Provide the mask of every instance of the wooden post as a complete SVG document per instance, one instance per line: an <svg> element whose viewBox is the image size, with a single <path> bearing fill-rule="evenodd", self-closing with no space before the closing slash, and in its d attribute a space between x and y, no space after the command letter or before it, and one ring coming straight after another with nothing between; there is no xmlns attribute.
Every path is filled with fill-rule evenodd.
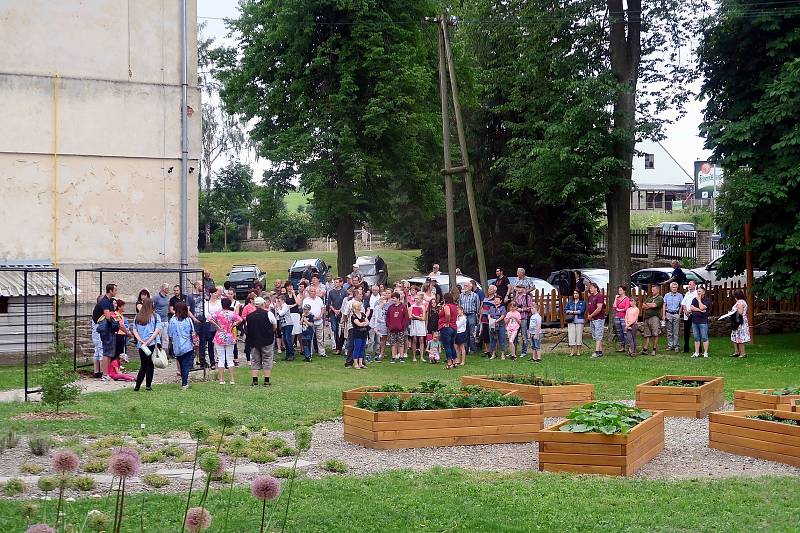
<svg viewBox="0 0 800 533"><path fill-rule="evenodd" d="M466 167L465 178L466 193L474 239L479 271L480 281L485 287L488 281L483 243L478 218L471 171L468 154L464 127L458 93L457 81L452 52L447 32L447 17L444 13L440 20L441 33L443 38L445 52L449 73L459 144L463 166Z"/></svg>
<svg viewBox="0 0 800 533"><path fill-rule="evenodd" d="M746 275L748 315L748 319L750 332L751 342L755 340L754 332L753 281L753 269L751 245L751 223L749 220L744 227L745 256L746 270Z"/></svg>
<svg viewBox="0 0 800 533"><path fill-rule="evenodd" d="M446 212L447 263L450 290L456 286L456 257L454 227L454 207L450 137L449 109L447 93L446 64L444 41L444 36L440 27L438 32L439 52L439 79L442 119L444 166L444 172Z"/></svg>

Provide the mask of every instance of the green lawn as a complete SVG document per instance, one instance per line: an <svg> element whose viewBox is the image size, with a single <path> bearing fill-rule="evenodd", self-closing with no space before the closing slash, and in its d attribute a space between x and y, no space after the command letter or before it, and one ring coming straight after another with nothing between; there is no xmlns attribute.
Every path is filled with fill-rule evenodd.
<svg viewBox="0 0 800 533"><path fill-rule="evenodd" d="M287 194L284 200L285 202L286 209L291 212L297 211L299 206L306 206L311 198L311 196L298 191L292 191Z"/></svg>
<svg viewBox="0 0 800 533"><path fill-rule="evenodd" d="M716 481L681 481L673 482L530 473L514 474L481 473L438 468L422 473L399 471L366 477L330 476L320 480L300 480L295 482L286 531L363 531L376 532L413 531L561 531L565 532L606 531L646 532L703 531L745 532L760 530L779 532L797 532L797 513L800 478L729 479ZM147 532L175 532L179 530L186 494L172 495L147 494L143 525ZM235 490L227 531L246 532L258 531L262 507L244 488ZM0 504L0 531L22 531L27 525L21 517L19 501L2 500ZM137 494L125 499L126 519L122 531L139 532L143 494ZM113 510L113 499L83 500L67 504L67 518L83 517L89 509ZM212 531L221 531L227 495L218 490L209 495L208 507L212 515ZM278 501L278 510L269 529L279 532L286 498L286 485L284 481L284 492Z"/></svg>
<svg viewBox="0 0 800 533"><path fill-rule="evenodd" d="M237 369L237 386L223 386L213 382L193 384L188 391L180 391L177 385L160 385L151 393L127 391L84 395L77 404L68 408L94 415L94 419L87 421L39 422L7 420L13 415L39 408L35 405L0 404L0 418L6 425L27 432L38 430L57 432L108 433L130 433L145 424L147 431L155 433L186 429L196 419L211 421L220 409L234 410L252 428L288 429L341 415L341 391L358 386L391 383L410 385L425 379L437 378L456 385L461 375L503 372L535 372L541 375L595 384L597 396L602 399L633 399L636 384L666 373L724 376L726 396L731 399L734 388L769 388L800 384L800 368L795 350L800 340L800 334L761 336L746 360L728 358L731 344L723 339L712 339L712 356L708 359L692 359L683 354L644 356L634 359L614 354L595 361L586 357L570 358L562 353L545 352L544 363L536 365L530 362L490 360L471 355L466 366L454 371L446 371L443 364L435 365L420 363L391 364L384 362L362 371L343 368L342 357L316 358L313 363L279 361L273 371L274 384L270 389L249 387L248 368Z"/></svg>
<svg viewBox="0 0 800 533"><path fill-rule="evenodd" d="M313 251L291 252L215 252L198 254L201 267L210 271L214 279L219 282L224 281L228 272L233 264L257 264L266 274L268 280L272 281L276 278L286 279L288 269L294 260L320 257L336 272L336 252ZM416 271L414 265L415 259L419 254L419 250L375 249L377 250L357 252L357 255L379 255L387 262L390 280L395 280L409 277L415 275Z"/></svg>

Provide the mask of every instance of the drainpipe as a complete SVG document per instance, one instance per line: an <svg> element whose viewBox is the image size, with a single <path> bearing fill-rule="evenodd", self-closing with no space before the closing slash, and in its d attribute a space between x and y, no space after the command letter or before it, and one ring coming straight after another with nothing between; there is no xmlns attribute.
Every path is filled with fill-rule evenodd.
<svg viewBox="0 0 800 533"><path fill-rule="evenodd" d="M181 0L181 45L182 59L181 72L181 110L182 114L181 125L181 160L180 193L180 261L182 269L188 267L188 153L189 149L188 132L188 82L189 74L188 25L187 0Z"/></svg>

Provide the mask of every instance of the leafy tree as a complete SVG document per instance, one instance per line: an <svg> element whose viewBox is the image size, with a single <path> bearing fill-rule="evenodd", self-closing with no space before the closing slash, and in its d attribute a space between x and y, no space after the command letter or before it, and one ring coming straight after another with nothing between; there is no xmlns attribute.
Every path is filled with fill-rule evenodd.
<svg viewBox="0 0 800 533"><path fill-rule="evenodd" d="M366 221L385 226L413 200L426 212L433 212L438 195L436 155L439 122L435 83L436 50L434 33L426 31L421 20L436 11L430 0L359 1L297 0L291 2L242 0L240 18L229 23L239 44L220 54L221 96L229 112L239 113L253 124L251 135L259 154L275 164L267 177L268 182L299 182L301 189L313 193L313 205L326 233L337 235L338 271L346 271L355 260L354 233L357 224Z"/></svg>
<svg viewBox="0 0 800 533"><path fill-rule="evenodd" d="M236 217L246 218L252 204L253 193L255 185L252 180L253 172L250 166L233 160L225 167L219 171L213 184L212 195L212 204L222 221L224 233L223 250L228 250L228 230L230 222Z"/></svg>
<svg viewBox="0 0 800 533"><path fill-rule="evenodd" d="M755 266L770 271L770 276L759 281L760 287L766 294L778 297L788 297L800 291L800 183L800 126L797 121L800 99L800 2L783 2L757 7L747 0L722 0L718 12L705 31L699 53L701 68L705 77L702 93L707 99L702 130L707 137L706 146L723 165L726 175L719 202L719 221L728 249L721 262L722 274L742 273L744 265L744 223L752 220L752 249Z"/></svg>
<svg viewBox="0 0 800 533"><path fill-rule="evenodd" d="M78 377L74 370L70 349L61 341L57 341L54 345L54 355L43 365L40 375L40 380L42 395L42 403L58 414L62 405L75 402L79 398L81 390L75 383ZM61 322L55 326L63 332L64 326Z"/></svg>

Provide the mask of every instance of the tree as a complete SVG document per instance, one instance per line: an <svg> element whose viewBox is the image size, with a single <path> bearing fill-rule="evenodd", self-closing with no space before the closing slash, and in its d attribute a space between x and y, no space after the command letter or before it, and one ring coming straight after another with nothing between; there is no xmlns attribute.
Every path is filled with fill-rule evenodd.
<svg viewBox="0 0 800 533"><path fill-rule="evenodd" d="M346 272L355 259L354 232L357 223L368 221L380 226L386 224L414 198L426 211L435 209L430 200L437 197L437 143L438 109L434 82L436 61L435 37L425 31L421 18L436 12L430 0L335 2L331 0L298 0L294 2L242 0L240 18L229 23L239 45L220 54L221 96L229 112L238 113L253 124L250 134L260 156L270 159L274 166L267 179L299 183L300 188L313 194L313 204L326 234L336 234L339 272Z"/></svg>
<svg viewBox="0 0 800 533"><path fill-rule="evenodd" d="M198 81L202 94L201 114L202 122L202 145L201 164L198 173L198 181L200 192L200 201L199 208L201 223L205 236L204 241L206 246L210 245L212 223L214 219L214 211L211 206L211 187L213 167L218 158L238 155L247 144L244 131L238 118L227 113L219 104L219 83L214 76L216 68L213 58L214 39L204 37L203 32L206 23L201 23L198 27ZM203 195L203 182L207 193Z"/></svg>
<svg viewBox="0 0 800 533"><path fill-rule="evenodd" d="M725 169L725 180L719 200L718 222L724 233L723 241L728 248L721 261L721 274L728 275L744 271L744 223L752 222L752 249L754 265L771 273L759 281L760 289L768 296L789 297L800 291L800 183L800 126L797 119L800 100L800 2L785 2L757 8L747 0L722 0L716 15L705 31L699 53L701 69L705 77L701 94L707 99L702 130L706 136L706 145Z"/></svg>
<svg viewBox="0 0 800 533"><path fill-rule="evenodd" d="M214 208L218 213L223 224L224 234L223 250L228 251L228 226L232 219L236 215L246 218L252 205L253 193L255 186L252 180L253 172L250 166L233 160L225 167L218 172L214 182L211 196Z"/></svg>

